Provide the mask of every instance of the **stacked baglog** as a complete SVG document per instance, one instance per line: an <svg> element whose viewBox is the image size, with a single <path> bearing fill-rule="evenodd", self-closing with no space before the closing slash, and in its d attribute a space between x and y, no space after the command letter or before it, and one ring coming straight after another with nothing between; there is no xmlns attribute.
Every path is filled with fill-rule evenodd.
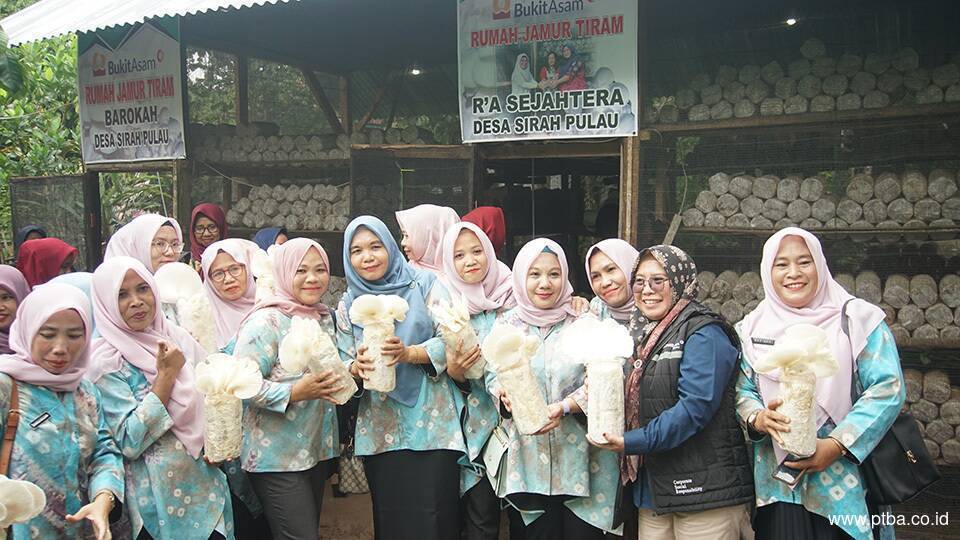
<svg viewBox="0 0 960 540"><path fill-rule="evenodd" d="M672 99L658 109L648 103L646 110L648 122L663 122L720 120L757 116L771 116L890 107L960 101L960 56L955 55L952 62L930 68L921 66L919 54L913 48L905 48L893 54L870 53L865 56L849 53L838 56L827 56L827 48L818 38L806 40L800 50L801 57L784 66L774 60L762 66L750 64L739 67L721 65L714 74L702 73L691 78L685 87L676 91Z"/></svg>
<svg viewBox="0 0 960 540"><path fill-rule="evenodd" d="M339 231L344 229L349 222L350 216L350 185L346 184L338 186L320 183L261 185L252 188L247 196L236 201L227 212L228 224L250 228L260 228L268 226L281 226L291 231L297 230L320 231Z"/></svg>
<svg viewBox="0 0 960 540"><path fill-rule="evenodd" d="M280 135L276 125L264 123L252 123L248 126L210 126L198 124L191 125L192 158L217 163L247 162L269 164L296 164L302 162L350 159L351 145L414 144L431 144L436 140L430 131L420 127L413 126L403 129L393 128L386 130L372 129L364 131L356 131L349 135Z"/></svg>
<svg viewBox="0 0 960 540"><path fill-rule="evenodd" d="M798 226L808 229L883 229L876 237L883 241L897 241L897 230L911 240L924 240L928 235L926 229L934 229L928 234L933 239L951 239L955 233L949 230L960 224L960 197L956 175L952 170L936 169L925 175L919 171L908 171L901 175L887 172L874 176L863 174L856 175L847 184L844 196L838 198L826 193L826 184L823 178L816 176L805 177L792 175L781 178L773 175L753 176L744 174L731 176L721 171L708 179L708 188L698 194L693 205L682 213L684 227L747 229L777 229L788 226Z"/></svg>
<svg viewBox="0 0 960 540"><path fill-rule="evenodd" d="M955 465L960 464L960 396L960 388L951 385L949 377L944 371L934 370L923 373L914 369L904 369L903 373L906 384L906 402L904 408L909 411L917 421L926 446L932 457L940 463Z"/></svg>
<svg viewBox="0 0 960 540"><path fill-rule="evenodd" d="M922 340L927 343L960 341L960 274L947 274L938 281L928 274L922 274L909 277L898 274L890 275L884 283L875 272L866 271L853 276L849 274L836 274L835 279L851 294L881 307L886 314L886 321L899 344L907 344L914 340ZM707 271L698 274L699 286L698 300L722 316L731 323L736 323L753 310L764 296L760 275L755 272L738 273L730 270L717 274Z"/></svg>

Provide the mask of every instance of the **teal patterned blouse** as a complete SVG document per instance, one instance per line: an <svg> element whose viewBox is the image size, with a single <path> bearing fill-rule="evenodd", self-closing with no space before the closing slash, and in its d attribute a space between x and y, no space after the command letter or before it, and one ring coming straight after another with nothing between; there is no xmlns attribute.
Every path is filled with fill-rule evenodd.
<svg viewBox="0 0 960 540"><path fill-rule="evenodd" d="M102 406L108 423L124 457L126 487L125 506L131 522L135 539L143 527L155 540L182 540L186 538L207 538L215 529L233 539L233 517L226 477L220 469L205 462L202 456L195 460L176 437L171 429L174 423L160 399L151 390L151 385L142 371L125 361L120 370L104 375L96 384L102 395Z"/></svg>
<svg viewBox="0 0 960 540"><path fill-rule="evenodd" d="M466 409L462 419L462 427L468 453L460 460L461 467L461 494L465 493L479 482L485 474L485 468L479 456L498 422L499 416L496 405L486 389L485 379L467 379L469 391L464 397ZM481 344L493 327L497 316L497 311L487 311L471 316L471 323Z"/></svg>
<svg viewBox="0 0 960 540"><path fill-rule="evenodd" d="M111 491L120 501L124 494L123 459L103 416L100 394L90 381L82 381L75 392L60 392L22 382L18 383L18 395L21 418L14 441L8 474L10 478L32 482L43 490L48 503L39 515L25 523L13 525L13 538L85 538L93 532L88 524L71 524L66 522L65 516L76 512L103 490ZM12 378L0 373L0 418L6 419L10 409ZM0 437L5 432L6 422L0 423Z"/></svg>
<svg viewBox="0 0 960 540"><path fill-rule="evenodd" d="M417 403L411 407L404 406L384 393L364 390L360 398L355 437L355 454L359 456L374 455L397 450L425 451L430 450L450 450L466 452L466 445L461 430L460 415L465 403L461 393L446 372L445 347L435 324L434 336L423 343L406 345L420 345L426 349L435 375L423 377ZM337 312L337 341L343 360L349 364L355 358L357 349L362 343L355 340L353 327L344 304L341 300ZM449 299L447 290L436 282L427 295L426 305Z"/></svg>
<svg viewBox="0 0 960 540"><path fill-rule="evenodd" d="M614 512L619 486L619 459L616 453L594 447L587 442L585 418L582 414L563 417L558 427L543 435L521 435L510 420L503 421L510 438L506 463L506 487L501 490L501 495L528 493L550 496L570 496L565 504L581 519L598 528L619 534L620 527L613 527ZM503 322L522 328L525 333L539 337L541 344L536 354L531 360L531 365L547 403L553 403L578 394L584 382L585 366L573 361L565 355L560 345L563 328L575 320L572 316L548 328L543 329L523 323L515 309L503 313ZM495 373L487 376L487 383L491 396L499 389ZM521 511L524 521L529 523L535 520L542 512Z"/></svg>
<svg viewBox="0 0 960 540"><path fill-rule="evenodd" d="M845 418L837 425L828 420L818 431L818 438L836 437L852 455L848 458L841 457L823 471L804 475L799 485L792 490L784 483L771 477L778 464L771 439L766 435L753 442L756 501L758 507L778 502L802 504L807 510L828 519L839 516L861 517L861 520L851 519L837 524L852 538L867 540L871 538L870 519L865 500L865 493L858 466L859 462L867 457L895 420L905 400L905 387L894 337L885 323L881 323L870 335L866 346L857 359L860 381L864 391ZM742 423L755 411L764 407L759 391L756 374L746 361L742 360L740 366L741 372L737 382L737 413ZM750 339L741 333L741 340Z"/></svg>
<svg viewBox="0 0 960 540"><path fill-rule="evenodd" d="M292 387L304 374L286 372L279 364L279 346L289 330L292 318L275 308L264 308L252 314L239 330L234 351L234 357L252 359L260 368L264 381L259 394L245 401L241 461L243 469L249 472L295 472L308 470L321 462L339 456L339 439L336 408L332 403L322 400L290 401ZM335 339L335 324L331 313L320 318L320 327Z"/></svg>

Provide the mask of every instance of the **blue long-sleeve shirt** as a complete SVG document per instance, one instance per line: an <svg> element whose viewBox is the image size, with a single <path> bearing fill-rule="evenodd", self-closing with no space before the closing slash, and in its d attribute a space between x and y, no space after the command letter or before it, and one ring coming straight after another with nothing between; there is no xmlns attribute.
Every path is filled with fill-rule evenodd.
<svg viewBox="0 0 960 540"><path fill-rule="evenodd" d="M643 455L666 451L678 447L705 427L719 409L721 399L737 364L738 352L720 326L716 324L709 324L696 331L687 339L680 362L680 375L678 383L678 402L641 428L627 432L624 437L625 453L631 455ZM652 495L644 468L640 469L637 482L633 485L634 502L638 508L653 508Z"/></svg>

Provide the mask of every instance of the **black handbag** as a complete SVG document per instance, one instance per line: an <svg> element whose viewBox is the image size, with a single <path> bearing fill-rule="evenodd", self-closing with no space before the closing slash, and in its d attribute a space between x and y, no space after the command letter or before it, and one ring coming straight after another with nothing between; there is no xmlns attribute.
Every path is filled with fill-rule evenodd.
<svg viewBox="0 0 960 540"><path fill-rule="evenodd" d="M873 450L860 464L860 471L865 485L867 502L872 505L883 506L905 502L913 498L929 486L941 478L940 474L924 443L916 421L909 413L901 412ZM857 401L862 392L858 366L854 363L853 384L851 384L853 403ZM846 310L849 300L843 306L841 316L841 329L850 338Z"/></svg>

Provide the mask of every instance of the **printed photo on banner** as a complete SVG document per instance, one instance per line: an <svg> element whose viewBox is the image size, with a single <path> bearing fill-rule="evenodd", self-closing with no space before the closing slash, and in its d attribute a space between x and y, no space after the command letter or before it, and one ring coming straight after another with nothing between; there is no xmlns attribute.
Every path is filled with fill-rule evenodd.
<svg viewBox="0 0 960 540"><path fill-rule="evenodd" d="M459 82L462 136L465 142L530 139L625 136L636 134L635 99L637 92L637 5L633 0L461 0L459 7Z"/></svg>

